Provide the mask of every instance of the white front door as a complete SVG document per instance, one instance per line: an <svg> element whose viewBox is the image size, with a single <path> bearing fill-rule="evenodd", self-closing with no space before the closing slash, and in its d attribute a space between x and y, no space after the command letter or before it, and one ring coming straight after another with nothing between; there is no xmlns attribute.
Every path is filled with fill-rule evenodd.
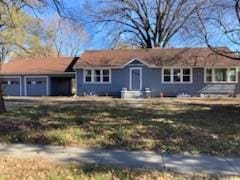
<svg viewBox="0 0 240 180"><path fill-rule="evenodd" d="M140 67L134 67L130 68L130 90L135 90L137 91L142 90L142 68Z"/></svg>

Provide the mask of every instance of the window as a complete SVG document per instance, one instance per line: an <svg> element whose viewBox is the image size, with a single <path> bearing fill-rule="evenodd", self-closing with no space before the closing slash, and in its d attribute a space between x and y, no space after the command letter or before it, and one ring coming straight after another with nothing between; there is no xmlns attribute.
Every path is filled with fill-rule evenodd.
<svg viewBox="0 0 240 180"><path fill-rule="evenodd" d="M173 80L175 82L181 82L181 69L173 69L173 75L174 73Z"/></svg>
<svg viewBox="0 0 240 180"><path fill-rule="evenodd" d="M47 82L43 81L37 81L36 84L45 84Z"/></svg>
<svg viewBox="0 0 240 180"><path fill-rule="evenodd" d="M183 82L190 82L191 80L191 70L189 69L183 69Z"/></svg>
<svg viewBox="0 0 240 180"><path fill-rule="evenodd" d="M8 81L2 81L1 84L4 85L8 85Z"/></svg>
<svg viewBox="0 0 240 180"><path fill-rule="evenodd" d="M85 82L92 82L92 71L90 70L85 70Z"/></svg>
<svg viewBox="0 0 240 180"><path fill-rule="evenodd" d="M211 69L206 69L206 82L212 82L213 79L212 74L213 74L213 70Z"/></svg>
<svg viewBox="0 0 240 180"><path fill-rule="evenodd" d="M164 69L164 82L171 82L171 69Z"/></svg>
<svg viewBox="0 0 240 180"><path fill-rule="evenodd" d="M226 82L227 80L227 69L215 69L215 78L214 76L215 80L215 81L220 82Z"/></svg>
<svg viewBox="0 0 240 180"><path fill-rule="evenodd" d="M4 85L18 85L20 83L17 81L12 81L8 80L10 81L2 81L1 84Z"/></svg>
<svg viewBox="0 0 240 180"><path fill-rule="evenodd" d="M18 81L11 81L11 84L16 85L20 84L19 83Z"/></svg>
<svg viewBox="0 0 240 180"><path fill-rule="evenodd" d="M94 70L94 79L93 77L94 82L101 82L101 70Z"/></svg>
<svg viewBox="0 0 240 180"><path fill-rule="evenodd" d="M111 74L109 69L90 69L92 70L88 69L90 70L84 70L84 77L85 83L110 83L111 80L110 75Z"/></svg>
<svg viewBox="0 0 240 180"><path fill-rule="evenodd" d="M109 82L110 80L110 74L109 70L103 70L103 82Z"/></svg>
<svg viewBox="0 0 240 180"><path fill-rule="evenodd" d="M164 69L163 70L163 82L168 83L191 83L192 79L192 70L189 68L182 68L184 69L176 68L166 68Z"/></svg>
<svg viewBox="0 0 240 180"><path fill-rule="evenodd" d="M231 68L228 73L229 77L229 82L236 82L237 80L237 72L236 68Z"/></svg>
<svg viewBox="0 0 240 180"><path fill-rule="evenodd" d="M27 84L32 85L36 85L37 82L33 80L34 81L28 81Z"/></svg>
<svg viewBox="0 0 240 180"><path fill-rule="evenodd" d="M205 74L205 82L216 83L222 83L220 82L224 83L224 82L226 83L237 82L237 69L235 68L216 68L214 69L206 69Z"/></svg>

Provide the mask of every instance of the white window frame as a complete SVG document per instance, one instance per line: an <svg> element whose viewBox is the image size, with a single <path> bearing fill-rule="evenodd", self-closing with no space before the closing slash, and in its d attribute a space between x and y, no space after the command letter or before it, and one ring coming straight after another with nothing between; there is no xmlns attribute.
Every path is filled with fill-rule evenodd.
<svg viewBox="0 0 240 180"><path fill-rule="evenodd" d="M93 69L83 69L83 80L84 84L111 84L112 80L112 76L111 69L105 68L95 68ZM100 70L100 82L95 82L94 79L94 71L96 70ZM109 72L109 80L108 82L104 82L103 79L103 70L108 70ZM88 70L91 70L91 82L87 82L86 79L86 73L84 73Z"/></svg>
<svg viewBox="0 0 240 180"><path fill-rule="evenodd" d="M130 67L129 72L129 79L130 77L129 82L129 89L132 91L138 91L142 90L142 67ZM134 70L141 70L139 71L140 73L140 89L133 89L132 86L132 71Z"/></svg>
<svg viewBox="0 0 240 180"><path fill-rule="evenodd" d="M165 84L192 84L193 80L193 68L191 67L163 67L162 70L162 83ZM184 82L183 79L183 69L189 69L190 71L190 81L188 82ZM174 82L174 69L180 69L180 74L181 72L180 78L180 82ZM170 70L170 82L164 81L164 70L165 70L168 69Z"/></svg>
<svg viewBox="0 0 240 180"><path fill-rule="evenodd" d="M212 68L210 67L206 67L204 70L204 83L213 84L221 83L222 84L226 83L230 84L234 84L238 83L239 69L240 68L234 67L230 67L226 68L222 67L216 67ZM227 69L227 81L215 81L215 70L218 69ZM230 69L236 69L236 81L230 81L230 78L229 73ZM212 69L212 81L207 81L207 69Z"/></svg>
<svg viewBox="0 0 240 180"><path fill-rule="evenodd" d="M25 96L28 96L27 87L28 83L27 85L27 79L32 78L45 78L46 80L46 95L49 96L49 77L47 76L24 76L24 86L25 84L24 89Z"/></svg>

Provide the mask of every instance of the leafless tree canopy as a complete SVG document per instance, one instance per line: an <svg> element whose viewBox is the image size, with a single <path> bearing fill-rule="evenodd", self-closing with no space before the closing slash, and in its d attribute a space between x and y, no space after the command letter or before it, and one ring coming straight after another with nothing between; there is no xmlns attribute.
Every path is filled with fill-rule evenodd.
<svg viewBox="0 0 240 180"><path fill-rule="evenodd" d="M48 29L51 33L53 37L49 39L48 44L50 44L55 50L57 55L60 56L64 55L67 56L74 57L79 55L84 43L88 40L88 33L87 33L79 22L76 22L71 19L62 19L57 13L50 22Z"/></svg>
<svg viewBox="0 0 240 180"><path fill-rule="evenodd" d="M0 0L0 31L3 31L7 29L11 26L12 27L16 25L11 21L12 12L11 14L11 9L20 10L24 8L30 8L30 9L39 11L40 10L45 11L43 10L49 6L50 6L54 7L58 13L62 16L64 15L63 7L61 1L57 0ZM0 89L0 114L5 112L6 110L4 103L4 101L1 86ZM0 36L0 45L4 45L6 42L1 40L3 39ZM0 63L2 63L1 60L0 58ZM1 65L0 67L1 69Z"/></svg>
<svg viewBox="0 0 240 180"><path fill-rule="evenodd" d="M199 9L203 7L207 1L205 0L98 0L92 1L92 0L86 2L84 7L85 11L84 13L88 15L86 18L88 23L94 23L94 25L100 25L104 30L109 29L114 36L116 38L127 41L127 42L143 48L166 47L173 36L175 36L186 25L188 21L197 11Z"/></svg>
<svg viewBox="0 0 240 180"><path fill-rule="evenodd" d="M240 0L212 0L210 9L204 13L198 15L198 20L195 22L199 23L193 26L197 29L197 33L208 47L216 53L223 56L233 59L240 59L239 54L240 56L240 49L239 51L240 45ZM220 50L215 47L220 45L226 46L232 50L224 49Z"/></svg>

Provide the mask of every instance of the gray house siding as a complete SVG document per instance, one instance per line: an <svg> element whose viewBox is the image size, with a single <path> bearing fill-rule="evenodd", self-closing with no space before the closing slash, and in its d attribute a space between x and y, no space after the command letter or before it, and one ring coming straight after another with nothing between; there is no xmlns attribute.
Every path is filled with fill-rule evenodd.
<svg viewBox="0 0 240 180"><path fill-rule="evenodd" d="M134 62L122 69L111 69L111 79L112 79L110 84L88 84L84 83L83 76L83 69L76 70L77 82L77 93L79 96L92 94L95 95L105 95L120 96L122 88L127 88L127 90L130 90L130 77L129 72L131 67L142 67L142 90L145 90L145 88L150 88L152 97L159 97L161 92L166 96L175 96L181 93L187 93L193 96L199 96L204 88L211 84L204 83L204 68L192 68L192 83L162 83L162 68L150 68L142 64L138 64ZM232 83L235 87L239 87L239 83L237 85ZM228 86L232 84L224 84ZM240 91L235 92L238 94Z"/></svg>
<svg viewBox="0 0 240 180"><path fill-rule="evenodd" d="M125 87L126 88L130 87L129 86L129 80L128 76L129 72L127 69L112 69L111 72L111 83L109 84L103 84L97 83L85 84L83 78L83 70L76 70L77 82L77 94L80 96L85 95L83 94L89 95L91 94L100 95L121 96L121 89Z"/></svg>

